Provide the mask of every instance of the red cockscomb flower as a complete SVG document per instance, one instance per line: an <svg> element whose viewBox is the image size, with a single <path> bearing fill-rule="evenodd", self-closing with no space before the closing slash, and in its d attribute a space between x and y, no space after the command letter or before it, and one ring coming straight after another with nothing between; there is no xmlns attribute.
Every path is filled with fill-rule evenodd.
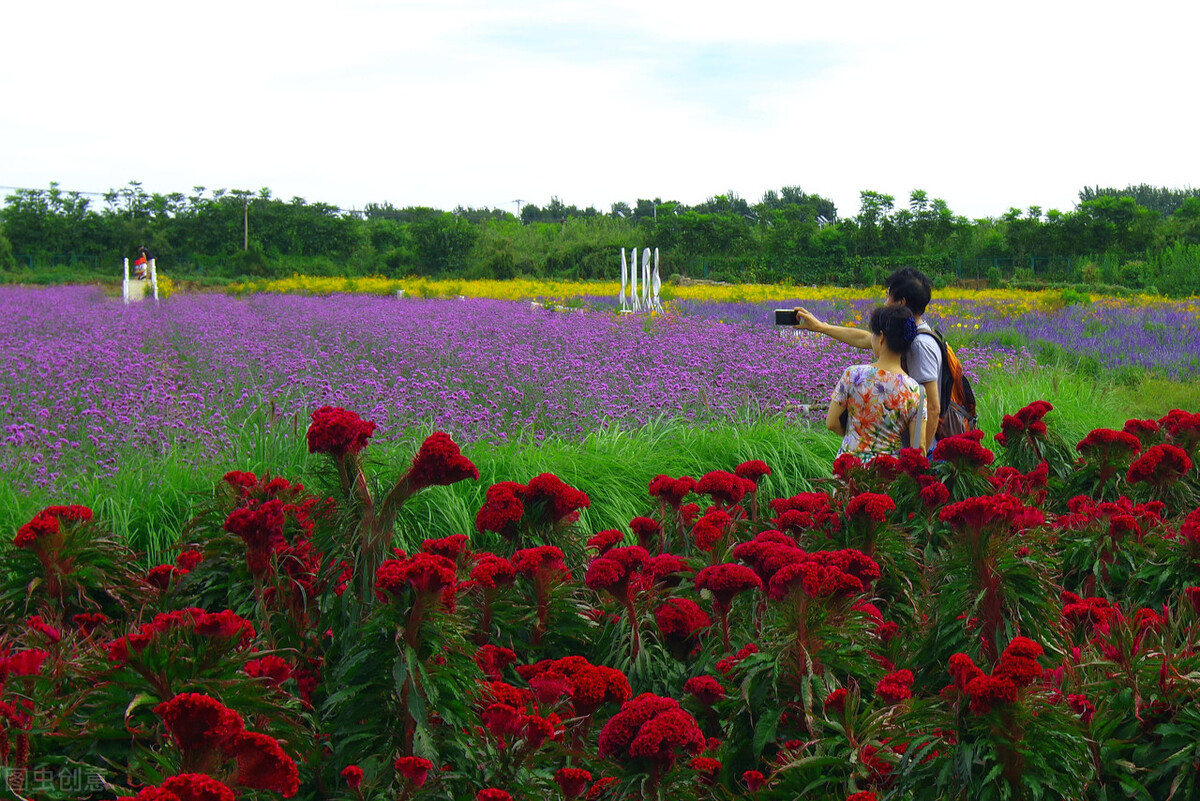
<svg viewBox="0 0 1200 801"><path fill-rule="evenodd" d="M615 547L623 541L624 537L623 533L616 529L609 529L597 533L588 539L586 544L588 548L595 549L601 555L611 548Z"/></svg>
<svg viewBox="0 0 1200 801"><path fill-rule="evenodd" d="M554 546L536 546L536 547L519 550L513 554L510 561L515 572L531 577L543 572L547 572L561 575L567 572L562 550Z"/></svg>
<svg viewBox="0 0 1200 801"><path fill-rule="evenodd" d="M427 486L448 485L467 479L479 480L479 472L475 465L461 453L459 446L446 433L438 431L427 437L420 447L406 476L410 491L414 492Z"/></svg>
<svg viewBox="0 0 1200 801"><path fill-rule="evenodd" d="M982 670L975 665L973 661L966 653L956 653L951 656L949 662L949 671L956 687L964 692L970 681L984 674Z"/></svg>
<svg viewBox="0 0 1200 801"><path fill-rule="evenodd" d="M175 565L183 570L190 571L194 570L203 559L203 554L200 550L192 549L187 549L179 553L175 560Z"/></svg>
<svg viewBox="0 0 1200 801"><path fill-rule="evenodd" d="M935 479L932 479L927 482L922 482L923 485L919 492L923 505L928 509L934 509L943 505L949 500L950 494L948 489L945 484ZM922 479L930 477L923 476Z"/></svg>
<svg viewBox="0 0 1200 801"><path fill-rule="evenodd" d="M744 565L733 563L725 563L706 567L697 574L694 584L699 589L708 589L721 606L728 607L736 594L753 589L763 590L762 581L754 571Z"/></svg>
<svg viewBox="0 0 1200 801"><path fill-rule="evenodd" d="M503 790L495 788L486 788L479 791L475 797L475 801L512 801L509 793Z"/></svg>
<svg viewBox="0 0 1200 801"><path fill-rule="evenodd" d="M14 538L14 545L18 548L33 548L36 543L47 545L57 540L61 530L57 519L42 512L38 512L31 520L20 527Z"/></svg>
<svg viewBox="0 0 1200 801"><path fill-rule="evenodd" d="M933 462L941 461L953 463L961 469L975 469L994 463L994 454L982 446L977 439L969 431L967 435L959 435L947 437L939 440L932 454Z"/></svg>
<svg viewBox="0 0 1200 801"><path fill-rule="evenodd" d="M754 770L747 770L742 775L742 780L750 792L756 792L764 786L766 782L766 778L760 771Z"/></svg>
<svg viewBox="0 0 1200 801"><path fill-rule="evenodd" d="M215 613L211 613L200 610L193 610L193 631L198 635L215 639L236 640L239 647L246 647L256 634L254 627L251 621L238 615L231 610L224 610Z"/></svg>
<svg viewBox="0 0 1200 801"><path fill-rule="evenodd" d="M1159 444L1150 448L1130 465L1127 474L1127 480L1131 483L1145 482L1161 486L1172 482L1184 475L1192 468L1192 462L1186 451L1173 445Z"/></svg>
<svg viewBox="0 0 1200 801"><path fill-rule="evenodd" d="M884 703L895 704L912 697L912 685L914 681L914 675L910 670L902 669L885 675L876 685L876 694Z"/></svg>
<svg viewBox="0 0 1200 801"><path fill-rule="evenodd" d="M678 508L686 496L695 490L696 480L688 476L684 476L676 479L666 475L658 475L649 483L649 496L658 497L673 507Z"/></svg>
<svg viewBox="0 0 1200 801"><path fill-rule="evenodd" d="M523 485L513 482L502 482L492 485L486 492L484 504L476 514L475 523L476 530L480 532L493 531L509 539L514 536L525 511L524 500L527 488Z"/></svg>
<svg viewBox="0 0 1200 801"><path fill-rule="evenodd" d="M554 775L554 779L566 799L574 799L583 794L586 789L587 783L593 779L590 772L584 769L567 767L559 769Z"/></svg>
<svg viewBox="0 0 1200 801"><path fill-rule="evenodd" d="M572 523L579 510L590 506L590 500L585 493L568 485L555 475L550 473L543 473L533 478L527 485L525 501L526 506L543 506L552 522L564 521Z"/></svg>
<svg viewBox="0 0 1200 801"><path fill-rule="evenodd" d="M710 495L716 502L729 506L736 504L745 496L745 488L740 478L726 471L717 470L707 473L696 483L695 492Z"/></svg>
<svg viewBox="0 0 1200 801"><path fill-rule="evenodd" d="M244 732L235 737L224 748L226 754L236 759L238 767L236 783L244 787L279 792L285 799L295 795L299 787L298 769L293 759L284 752L278 740L266 734Z"/></svg>
<svg viewBox="0 0 1200 801"><path fill-rule="evenodd" d="M709 675L701 675L689 678L684 685L683 690L692 695L703 704L710 706L725 697L726 693L725 689L718 679Z"/></svg>
<svg viewBox="0 0 1200 801"><path fill-rule="evenodd" d="M311 423L306 435L309 453L325 453L338 458L361 451L365 447L376 429L376 423L362 420L358 414L340 407L325 406L314 411L311 416Z"/></svg>
<svg viewBox="0 0 1200 801"><path fill-rule="evenodd" d="M569 656L558 659L543 660L531 665L517 666L517 672L528 681L544 676L558 676L566 679L569 684L569 691L576 716L589 716L605 702L625 702L632 694L627 677L617 669L599 665L593 665L581 656Z"/></svg>
<svg viewBox="0 0 1200 801"><path fill-rule="evenodd" d="M1067 696L1068 705L1075 713L1079 715L1082 722L1086 724L1090 723L1094 717L1095 713L1095 706L1082 694L1071 694Z"/></svg>
<svg viewBox="0 0 1200 801"><path fill-rule="evenodd" d="M740 464L735 468L734 473L738 477L750 480L758 483L764 476L768 476L772 474L770 467L762 460L750 460Z"/></svg>
<svg viewBox="0 0 1200 801"><path fill-rule="evenodd" d="M497 681L501 679L503 669L516 661L517 655L513 650L492 644L485 644L475 651L474 658L476 663L488 678L493 681Z"/></svg>
<svg viewBox="0 0 1200 801"><path fill-rule="evenodd" d="M40 673L43 664L49 656L49 652L39 649L22 649L0 659L0 678L7 676L34 676Z"/></svg>
<svg viewBox="0 0 1200 801"><path fill-rule="evenodd" d="M661 768L669 768L678 755L677 749L696 754L703 751L706 741L694 718L679 706L678 702L672 699L645 693L624 703L620 711L605 724L599 736L599 752L601 757L614 757L618 759L644 759Z"/></svg>
<svg viewBox="0 0 1200 801"><path fill-rule="evenodd" d="M702 783L711 784L721 772L722 764L719 760L709 757L696 757L689 761L689 766L700 775Z"/></svg>
<svg viewBox="0 0 1200 801"><path fill-rule="evenodd" d="M215 779L203 774L181 774L167 778L158 788L162 794L151 801L212 801L233 801L236 797L232 789ZM136 801L144 801L140 792Z"/></svg>
<svg viewBox="0 0 1200 801"><path fill-rule="evenodd" d="M1014 703L1017 697L1017 686L1012 680L1005 677L997 677L985 675L981 675L967 682L966 689L971 698L971 711L976 714L986 714L997 706Z"/></svg>
<svg viewBox="0 0 1200 801"><path fill-rule="evenodd" d="M396 759L394 763L394 769L404 778L405 782L417 788L422 787L426 781L428 773L433 767L432 762L428 759L416 756L403 756Z"/></svg>
<svg viewBox="0 0 1200 801"><path fill-rule="evenodd" d="M895 509L896 505L893 499L887 495L867 492L857 495L850 499L846 507L846 514L847 518L881 523L886 521L887 513Z"/></svg>
<svg viewBox="0 0 1200 801"><path fill-rule="evenodd" d="M1024 510L1024 505L1015 496L999 495L972 497L945 507L939 513L939 518L957 530L971 530L978 531L988 526L999 523L1011 528L1016 518Z"/></svg>
<svg viewBox="0 0 1200 801"><path fill-rule="evenodd" d="M341 776L346 780L348 787L352 790L358 790L363 782L364 774L362 768L356 765L349 765L341 771Z"/></svg>
<svg viewBox="0 0 1200 801"><path fill-rule="evenodd" d="M757 646L753 643L749 643L738 651L731 657L724 657L716 663L717 670L723 675L727 675L733 671L741 662L751 655L759 652Z"/></svg>
<svg viewBox="0 0 1200 801"><path fill-rule="evenodd" d="M663 582L679 573L691 572L692 568L683 558L673 554L659 554L651 558L643 569L642 574L647 585L652 585L658 582Z"/></svg>
<svg viewBox="0 0 1200 801"><path fill-rule="evenodd" d="M36 631L44 637L52 644L59 642L62 637L61 632L54 627L44 622L40 615L34 615L27 619L27 626L32 630Z"/></svg>
<svg viewBox="0 0 1200 801"><path fill-rule="evenodd" d="M192 752L221 749L243 732L244 725L240 715L229 709L218 700L206 695L194 693L184 693L158 705L153 709L161 718L181 751Z"/></svg>
<svg viewBox="0 0 1200 801"><path fill-rule="evenodd" d="M1185 596L1191 604L1194 612L1200 617L1200 586L1193 586L1187 588L1184 590Z"/></svg>
<svg viewBox="0 0 1200 801"><path fill-rule="evenodd" d="M843 453L834 460L832 467L832 473L834 477L843 480L848 480L856 473L862 471L863 465L860 459L853 455L848 453Z"/></svg>
<svg viewBox="0 0 1200 801"><path fill-rule="evenodd" d="M470 574L471 580L487 588L491 588L512 583L515 573L512 565L507 559L491 553L478 553L474 555L475 562Z"/></svg>
<svg viewBox="0 0 1200 801"><path fill-rule="evenodd" d="M902 448L899 453L898 464L899 470L915 479L929 471L931 465L924 451L919 448Z"/></svg>
<svg viewBox="0 0 1200 801"><path fill-rule="evenodd" d="M1159 438L1160 426L1158 421L1150 419L1146 420L1131 419L1126 421L1122 429L1123 432L1133 435L1140 441L1142 448L1146 448L1153 444L1156 438Z"/></svg>
<svg viewBox="0 0 1200 801"><path fill-rule="evenodd" d="M453 590L457 584L454 563L445 557L427 553L418 553L406 559L387 560L381 564L376 574L375 590L377 598L386 602L390 597L399 597L407 587L411 587L421 594L439 594L447 590Z"/></svg>
<svg viewBox="0 0 1200 801"><path fill-rule="evenodd" d="M711 619L693 600L680 598L670 598L655 610L655 618L658 626L664 637L674 640L686 640L694 636L700 631L711 626Z"/></svg>
<svg viewBox="0 0 1200 801"><path fill-rule="evenodd" d="M661 526L657 521L651 518L643 516L639 516L633 518L630 522L630 527L637 539L639 545L648 549L652 548L657 542L661 533Z"/></svg>
<svg viewBox="0 0 1200 801"><path fill-rule="evenodd" d="M1141 452L1142 444L1135 435L1126 432L1103 428L1091 430L1076 446L1076 450L1086 458L1110 460L1118 456L1125 457L1131 457Z"/></svg>
<svg viewBox="0 0 1200 801"><path fill-rule="evenodd" d="M243 670L249 677L265 679L269 686L278 687L292 676L292 666L280 656L268 655L248 662L244 666Z"/></svg>
<svg viewBox="0 0 1200 801"><path fill-rule="evenodd" d="M259 576L269 568L271 555L281 549L286 543L283 532L285 519L283 503L278 499L272 499L258 506L243 506L231 512L224 523L224 530L241 538L246 545L247 564L252 573Z"/></svg>
<svg viewBox="0 0 1200 801"><path fill-rule="evenodd" d="M719 509L710 509L692 526L692 536L697 548L703 551L711 551L715 544L721 540L728 532L732 524L732 519L728 513Z"/></svg>
<svg viewBox="0 0 1200 801"><path fill-rule="evenodd" d="M46 551L54 549L61 533L60 523L73 523L91 521L94 516L90 508L82 505L49 506L40 511L27 523L20 527L14 539L14 545L19 548L40 548Z"/></svg>

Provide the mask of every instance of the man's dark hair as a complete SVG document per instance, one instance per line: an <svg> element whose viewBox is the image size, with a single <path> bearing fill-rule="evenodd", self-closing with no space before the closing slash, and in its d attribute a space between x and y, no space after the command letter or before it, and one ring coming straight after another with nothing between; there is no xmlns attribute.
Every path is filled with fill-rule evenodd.
<svg viewBox="0 0 1200 801"><path fill-rule="evenodd" d="M922 315L931 299L932 285L928 277L920 271L910 267L906 267L895 271L885 280L885 287L892 300L903 301L908 309L916 316Z"/></svg>

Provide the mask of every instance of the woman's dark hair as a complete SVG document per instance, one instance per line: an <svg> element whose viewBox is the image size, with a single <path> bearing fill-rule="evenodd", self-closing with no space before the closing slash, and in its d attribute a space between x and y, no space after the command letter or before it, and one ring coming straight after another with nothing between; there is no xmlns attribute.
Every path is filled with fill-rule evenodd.
<svg viewBox="0 0 1200 801"><path fill-rule="evenodd" d="M913 313L906 306L879 306L872 311L868 321L868 327L872 334L882 334L886 347L893 352L903 354L908 350L916 335L916 326Z"/></svg>

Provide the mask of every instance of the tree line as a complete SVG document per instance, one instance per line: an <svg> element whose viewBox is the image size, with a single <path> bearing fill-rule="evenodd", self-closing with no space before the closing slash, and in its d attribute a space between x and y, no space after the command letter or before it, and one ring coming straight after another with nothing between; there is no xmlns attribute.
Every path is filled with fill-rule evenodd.
<svg viewBox="0 0 1200 801"><path fill-rule="evenodd" d="M755 203L728 191L693 206L659 198L613 203L607 211L568 205L555 197L545 207L526 203L517 214L498 208L439 209L372 204L356 212L296 197L283 201L265 188L258 191L194 188L192 193L148 194L137 181L95 197L58 188L14 190L0 209L0 270L47 275L87 272L111 273L140 245L146 245L172 275L223 278L318 274L507 278L520 275L587 279L616 277L620 247L659 247L667 273L737 282L869 283L899 264L913 264L942 279L972 278L1105 284L1175 293L1200 293L1200 190L1133 186L1124 189L1087 187L1072 211L1012 208L1001 217L971 220L954 213L945 201L914 189L904 203L887 194L863 190L857 215L842 218L832 201L794 186L768 191Z"/></svg>

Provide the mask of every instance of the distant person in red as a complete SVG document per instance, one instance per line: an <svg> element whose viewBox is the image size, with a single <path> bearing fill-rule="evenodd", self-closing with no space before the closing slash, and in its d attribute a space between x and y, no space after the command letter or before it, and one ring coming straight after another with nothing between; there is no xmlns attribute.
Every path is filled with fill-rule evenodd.
<svg viewBox="0 0 1200 801"><path fill-rule="evenodd" d="M149 260L153 257L144 245L138 248L136 261L134 261L135 277L140 280L146 280L148 276L147 273Z"/></svg>

